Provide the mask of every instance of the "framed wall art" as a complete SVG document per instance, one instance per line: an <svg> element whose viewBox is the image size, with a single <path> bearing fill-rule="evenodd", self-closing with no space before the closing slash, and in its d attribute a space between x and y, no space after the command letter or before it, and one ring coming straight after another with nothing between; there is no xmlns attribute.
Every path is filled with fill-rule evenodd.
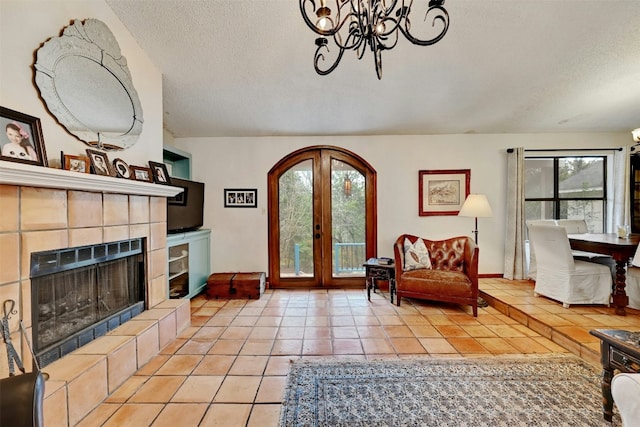
<svg viewBox="0 0 640 427"><path fill-rule="evenodd" d="M116 176L115 170L114 171L106 153L99 151L91 149L85 149L89 157L92 169L94 174L108 176Z"/></svg>
<svg viewBox="0 0 640 427"><path fill-rule="evenodd" d="M257 208L257 189L224 189L224 207L236 207Z"/></svg>
<svg viewBox="0 0 640 427"><path fill-rule="evenodd" d="M90 162L88 157L84 156L80 156L64 154L63 157L63 166L65 170L83 173L90 173Z"/></svg>
<svg viewBox="0 0 640 427"><path fill-rule="evenodd" d="M0 107L0 125L3 131L0 140L0 160L4 160L41 166L48 166L41 126L40 119L4 107Z"/></svg>
<svg viewBox="0 0 640 427"><path fill-rule="evenodd" d="M461 170L419 170L419 216L428 216L457 215L470 191L470 169L463 169Z"/></svg>
<svg viewBox="0 0 640 427"><path fill-rule="evenodd" d="M151 161L148 161L149 165L152 171L153 177L154 182L158 184L170 185L170 178L165 164Z"/></svg>
<svg viewBox="0 0 640 427"><path fill-rule="evenodd" d="M131 175L134 180L148 182L153 182L153 174L151 169L146 167L134 166L130 166Z"/></svg>

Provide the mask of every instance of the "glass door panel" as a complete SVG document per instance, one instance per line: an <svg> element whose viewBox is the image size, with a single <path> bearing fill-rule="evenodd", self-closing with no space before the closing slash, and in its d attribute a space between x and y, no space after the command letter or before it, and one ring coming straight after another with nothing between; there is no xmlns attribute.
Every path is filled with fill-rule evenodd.
<svg viewBox="0 0 640 427"><path fill-rule="evenodd" d="M367 249L366 244L366 229L365 176L349 164L332 157L331 164L331 240L332 278L345 277L362 277L366 274L363 265L366 260Z"/></svg>
<svg viewBox="0 0 640 427"><path fill-rule="evenodd" d="M310 147L290 154L277 163L269 172L269 267L270 287L281 288L364 286L365 271L362 265L368 257L375 256L376 241L375 228L375 173L366 162L344 149L323 147Z"/></svg>
<svg viewBox="0 0 640 427"><path fill-rule="evenodd" d="M305 277L314 277L314 254L313 199L313 161L309 159L298 163L290 168L280 176L278 187L279 209L279 246L280 278Z"/></svg>

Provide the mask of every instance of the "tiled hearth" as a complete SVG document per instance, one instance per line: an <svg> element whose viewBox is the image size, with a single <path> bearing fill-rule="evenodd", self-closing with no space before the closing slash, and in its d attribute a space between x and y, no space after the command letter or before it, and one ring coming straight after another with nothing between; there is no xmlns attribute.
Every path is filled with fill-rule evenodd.
<svg viewBox="0 0 640 427"><path fill-rule="evenodd" d="M46 382L44 408L45 426L74 426L136 372L157 355L160 350L176 339L178 333L190 325L189 300L166 300L155 307L140 314L119 327L44 368L51 378Z"/></svg>
<svg viewBox="0 0 640 427"><path fill-rule="evenodd" d="M136 238L146 238L146 306L148 310L102 337L49 365L44 369L51 377L46 383L45 407L45 424L55 426L74 425L176 337L178 333L190 324L189 301L169 300L167 295L166 198L174 187L169 187L72 172L0 162L0 301L15 299L19 312L9 321L13 341L27 366L31 366L31 358L18 330L18 320L22 319L31 340L31 309L30 256L32 252L80 246ZM4 344L0 350L0 379L9 375ZM36 184L39 178L43 186Z"/></svg>

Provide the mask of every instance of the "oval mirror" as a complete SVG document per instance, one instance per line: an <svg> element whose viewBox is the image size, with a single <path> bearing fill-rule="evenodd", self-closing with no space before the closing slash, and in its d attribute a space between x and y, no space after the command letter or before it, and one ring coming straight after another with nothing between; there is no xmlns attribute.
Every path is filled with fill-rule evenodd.
<svg viewBox="0 0 640 427"><path fill-rule="evenodd" d="M142 110L138 96L131 79L126 60L121 54L119 45L110 30L103 22L93 19L88 19L83 22L76 20L69 26L64 29L61 36L51 38L38 49L35 67L35 82L48 109L69 132L92 147L104 150L116 150L128 148L136 142L142 130L143 119Z"/></svg>

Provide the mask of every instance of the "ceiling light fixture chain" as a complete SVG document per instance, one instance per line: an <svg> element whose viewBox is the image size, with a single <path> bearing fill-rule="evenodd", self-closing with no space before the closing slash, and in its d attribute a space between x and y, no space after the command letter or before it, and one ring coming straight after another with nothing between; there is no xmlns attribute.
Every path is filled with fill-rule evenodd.
<svg viewBox="0 0 640 427"><path fill-rule="evenodd" d="M373 53L378 80L382 78L382 51L394 48L399 40L399 31L411 43L422 46L434 45L443 38L449 28L449 14L443 7L445 0L416 0L414 9L414 0L299 0L301 13L307 26L321 36L314 41L317 47L314 57L314 68L319 75L328 75L339 65L345 50L354 50L359 60L363 57L368 45ZM413 11L415 16L424 17L421 23L425 24L412 26L410 15ZM338 51L333 51L329 48L331 38ZM411 33L412 29L416 31L427 31L423 33ZM333 53L333 60L329 59Z"/></svg>

